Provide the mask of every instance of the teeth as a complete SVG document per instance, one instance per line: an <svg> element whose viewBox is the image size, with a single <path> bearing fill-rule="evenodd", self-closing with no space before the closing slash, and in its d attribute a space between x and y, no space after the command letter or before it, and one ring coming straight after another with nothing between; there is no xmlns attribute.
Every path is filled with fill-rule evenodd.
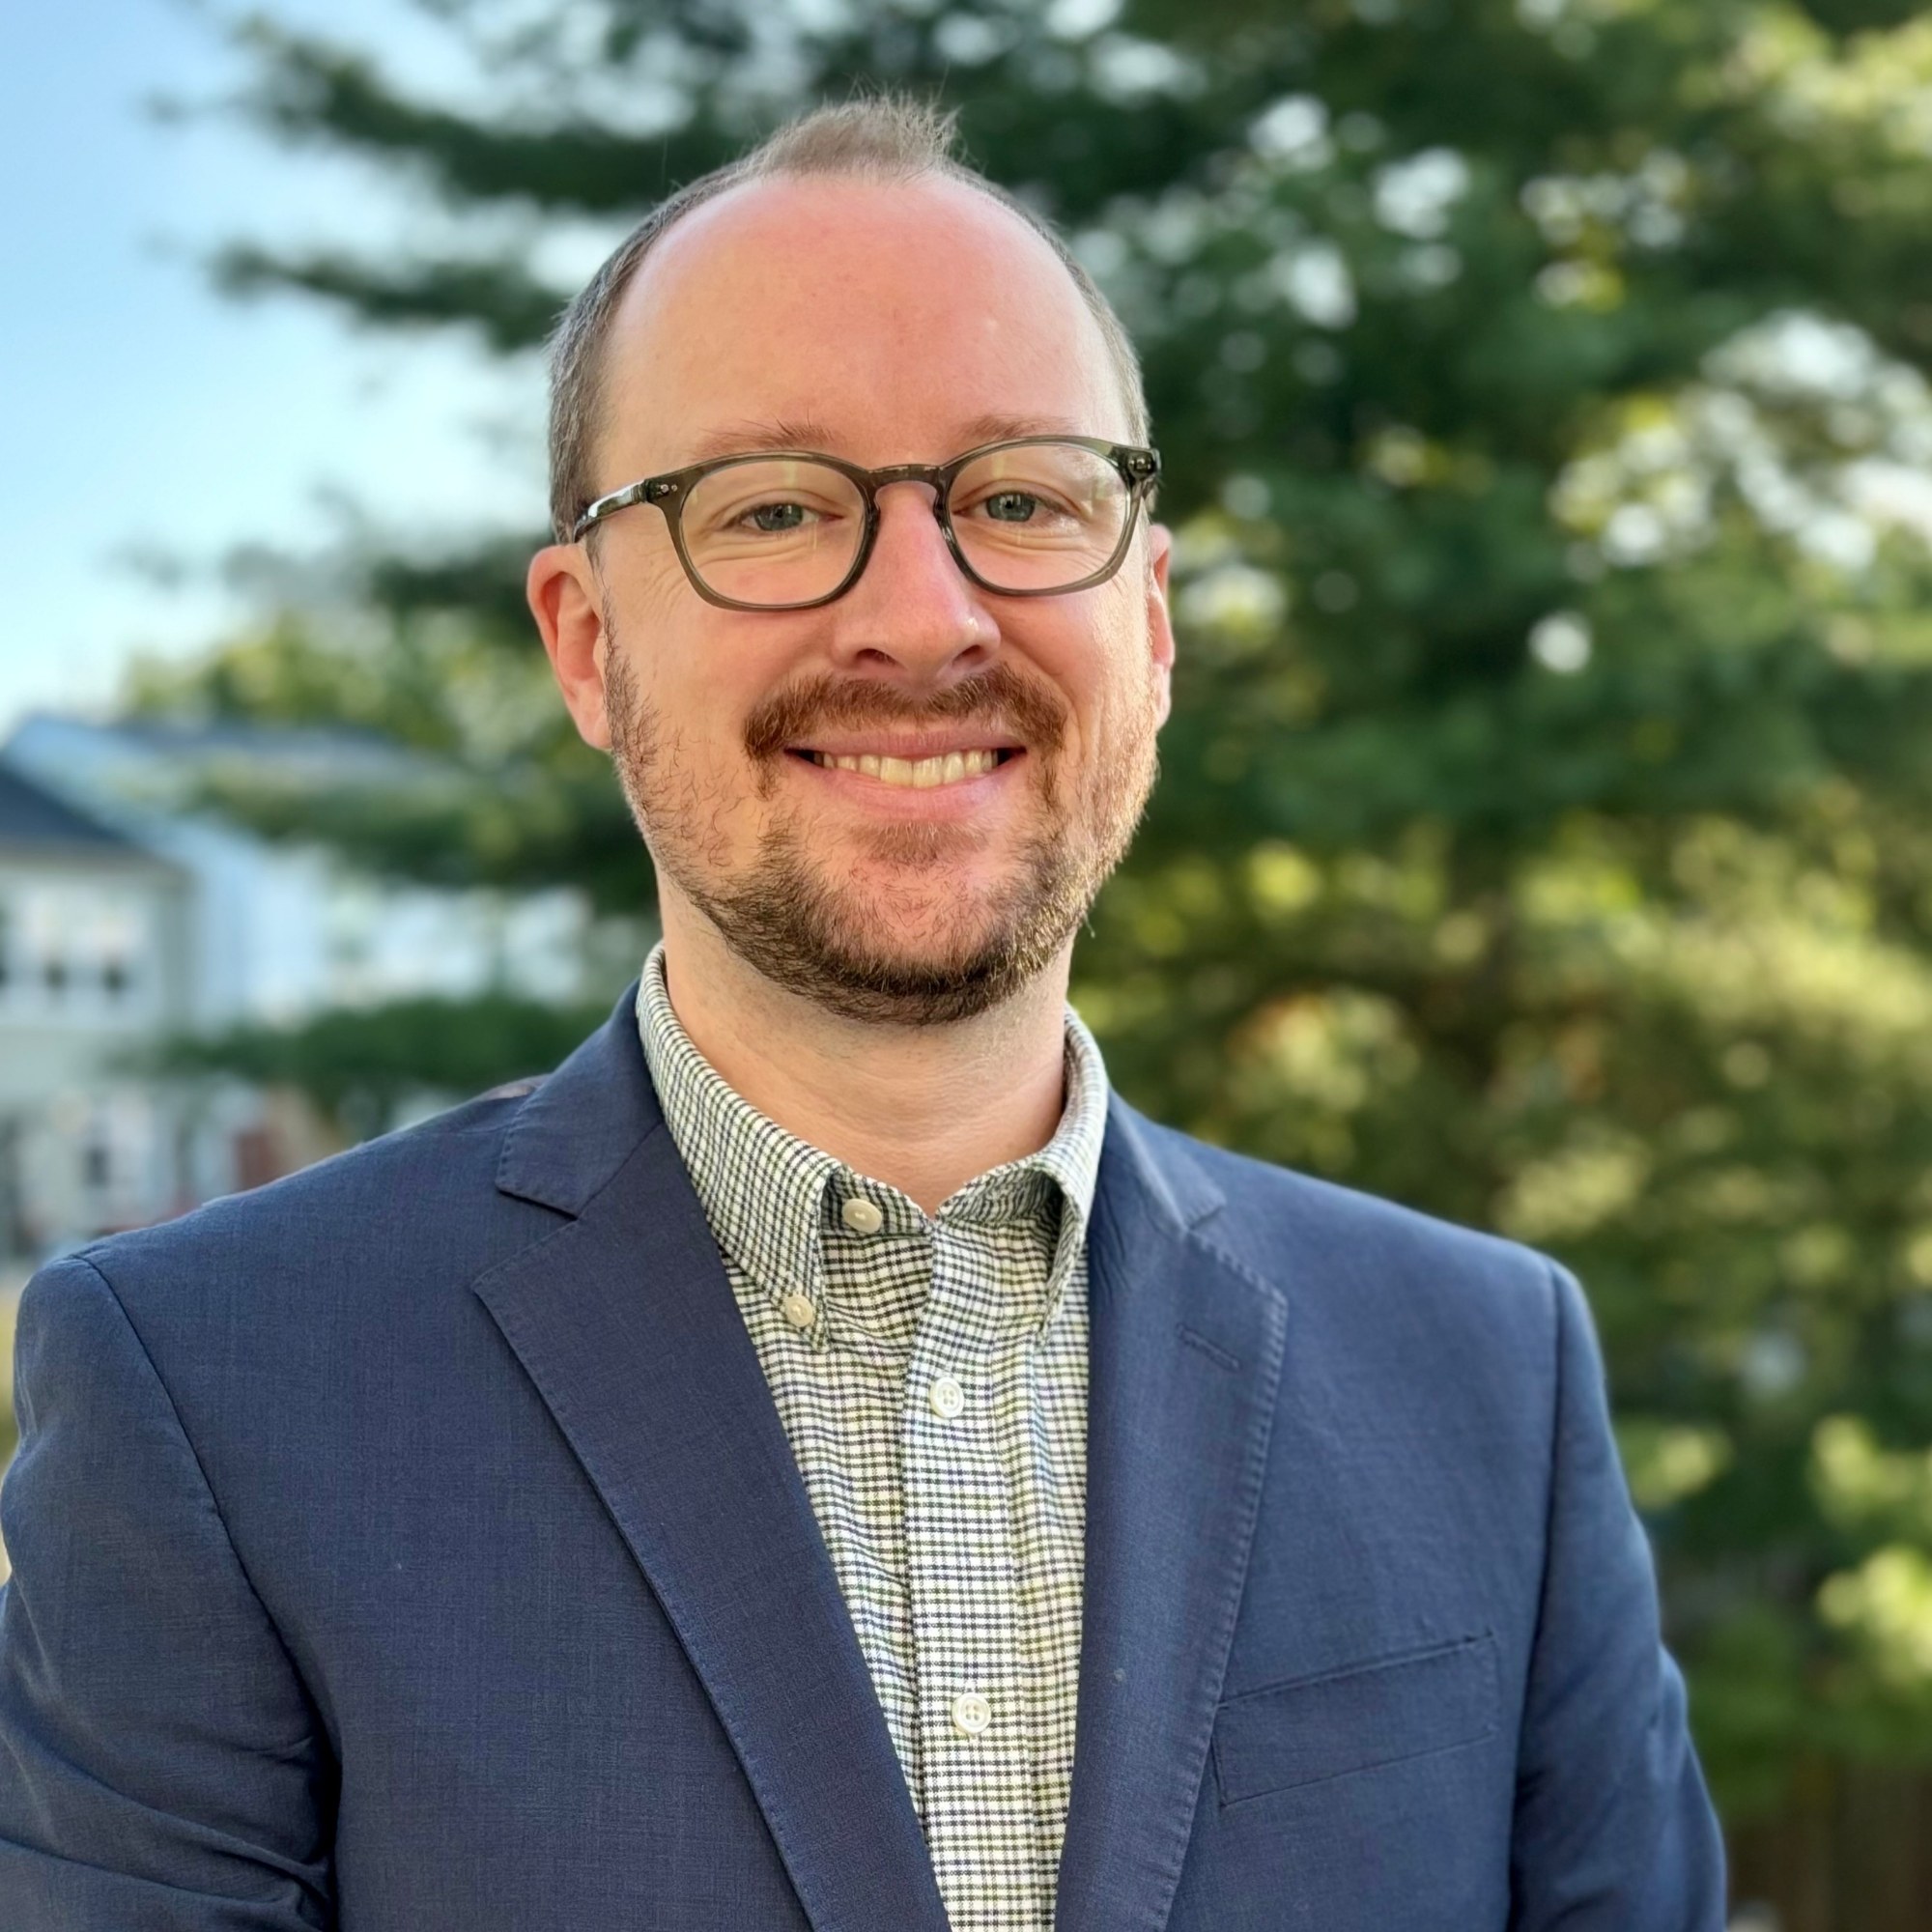
<svg viewBox="0 0 1932 1932"><path fill-rule="evenodd" d="M813 761L830 768L857 772L891 784L925 789L991 772L999 762L997 753L989 749L935 755L916 761L871 754L835 755L812 751Z"/></svg>

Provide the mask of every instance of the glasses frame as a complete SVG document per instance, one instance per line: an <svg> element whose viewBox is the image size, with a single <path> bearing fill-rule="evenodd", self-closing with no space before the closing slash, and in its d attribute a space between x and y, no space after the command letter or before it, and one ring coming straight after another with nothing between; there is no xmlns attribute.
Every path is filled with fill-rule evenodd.
<svg viewBox="0 0 1932 1932"><path fill-rule="evenodd" d="M876 496L882 489L904 482L923 483L934 489L933 513L953 561L971 582L994 595L1016 597L1059 596L1102 582L1118 570L1130 545L1137 517L1161 470L1156 449L1078 436L1037 435L983 443L941 465L901 464L868 469L822 452L794 450L753 451L711 459L634 482L590 502L572 529L572 542L579 541L617 511L639 504L655 505L665 516L678 559L697 595L717 607L742 611L780 611L819 608L845 594L865 572L881 524ZM859 489L865 504L865 520L853 562L843 579L823 596L784 604L753 603L724 596L705 583L686 549L681 518L689 495L704 477L727 468L776 459L820 463L842 474ZM1013 589L989 582L969 562L952 522L948 499L952 482L968 465L1000 450L1051 443L1072 444L1111 463L1129 490L1129 505L1115 551L1103 565L1072 583L1045 588Z"/></svg>

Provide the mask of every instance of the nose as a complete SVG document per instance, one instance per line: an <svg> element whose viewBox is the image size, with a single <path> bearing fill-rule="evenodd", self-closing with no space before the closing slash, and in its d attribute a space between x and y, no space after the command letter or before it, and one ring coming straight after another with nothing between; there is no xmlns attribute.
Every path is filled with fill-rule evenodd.
<svg viewBox="0 0 1932 1932"><path fill-rule="evenodd" d="M1000 633L994 614L955 562L935 516L931 485L908 481L883 486L878 495L879 525L872 551L859 582L829 610L835 620L835 649L841 666L855 670L898 671L918 683L943 684L986 667L996 650Z"/></svg>

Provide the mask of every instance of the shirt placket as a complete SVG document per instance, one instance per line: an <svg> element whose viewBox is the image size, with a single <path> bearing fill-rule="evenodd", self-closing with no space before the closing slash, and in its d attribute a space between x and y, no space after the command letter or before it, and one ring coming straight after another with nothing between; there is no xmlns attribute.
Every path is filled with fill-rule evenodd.
<svg viewBox="0 0 1932 1932"><path fill-rule="evenodd" d="M985 1932L1040 1925L1037 1833L1034 1807L1030 1697L1018 1625L1021 1610L1013 1497L994 1433L1005 1348L990 1260L969 1230L941 1221L934 1224L931 1288L910 1359L902 1424L906 1551L917 1650L926 1833L935 1873L954 1932Z"/></svg>

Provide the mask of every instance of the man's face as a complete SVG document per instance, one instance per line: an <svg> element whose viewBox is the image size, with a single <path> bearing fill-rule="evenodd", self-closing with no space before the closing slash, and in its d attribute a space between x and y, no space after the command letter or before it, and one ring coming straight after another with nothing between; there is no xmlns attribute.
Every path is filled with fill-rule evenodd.
<svg viewBox="0 0 1932 1932"><path fill-rule="evenodd" d="M744 959L774 981L845 1016L900 1024L941 1024L993 1007L1059 958L1130 838L1153 780L1155 732L1168 708L1167 533L1141 526L1120 572L1100 586L1041 598L1003 597L971 584L947 551L925 485L886 488L876 546L859 583L828 607L781 612L724 610L702 601L683 574L661 513L640 505L605 525L595 564L602 706L589 683L572 705L592 743L607 743L668 898L680 894ZM892 185L826 179L763 183L734 190L676 224L644 261L609 340L599 490L736 449L817 449L863 465L936 462L1005 436L1058 432L1128 440L1128 421L1096 325L1051 249L1005 209L956 183ZM832 758L882 760L879 772L833 765Z"/></svg>

